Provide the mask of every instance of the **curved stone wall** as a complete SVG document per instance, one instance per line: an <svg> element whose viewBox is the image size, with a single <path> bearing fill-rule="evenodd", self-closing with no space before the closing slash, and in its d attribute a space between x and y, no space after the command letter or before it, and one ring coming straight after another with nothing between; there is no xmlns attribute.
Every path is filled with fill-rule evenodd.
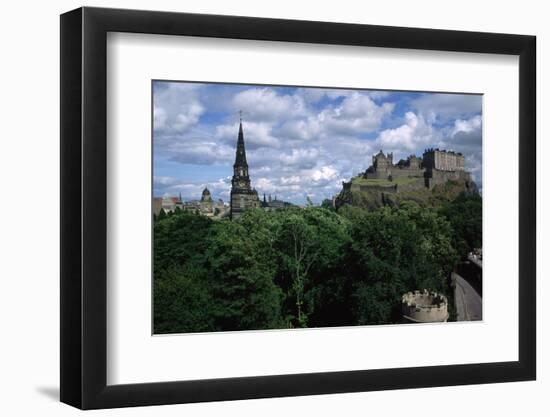
<svg viewBox="0 0 550 417"><path fill-rule="evenodd" d="M448 311L448 301L446 297L436 292L430 292L426 290L422 291L415 290L417 291L405 293L402 297L402 311L403 317L406 322L420 323L439 322L446 322L449 316Z"/></svg>

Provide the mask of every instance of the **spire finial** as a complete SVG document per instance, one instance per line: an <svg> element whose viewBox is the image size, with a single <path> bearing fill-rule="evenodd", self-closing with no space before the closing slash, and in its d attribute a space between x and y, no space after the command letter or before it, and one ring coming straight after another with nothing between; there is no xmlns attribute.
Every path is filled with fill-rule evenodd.
<svg viewBox="0 0 550 417"><path fill-rule="evenodd" d="M239 115L240 123L242 123L242 110L239 110Z"/></svg>

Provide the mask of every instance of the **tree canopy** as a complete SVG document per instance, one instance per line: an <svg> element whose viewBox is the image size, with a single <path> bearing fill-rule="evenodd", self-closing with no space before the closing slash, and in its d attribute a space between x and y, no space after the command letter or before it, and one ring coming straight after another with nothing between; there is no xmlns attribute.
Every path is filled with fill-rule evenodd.
<svg viewBox="0 0 550 417"><path fill-rule="evenodd" d="M156 216L154 226L154 333L219 331L396 323L400 321L400 302L403 292L425 288L448 294L448 275L464 250L481 245L481 199L462 196L455 201L439 209L423 208L413 202L404 202L394 207L384 207L373 211L344 205L337 212L331 208L310 206L303 208L291 207L274 211L250 210L237 220L211 220L198 214L181 211Z"/></svg>

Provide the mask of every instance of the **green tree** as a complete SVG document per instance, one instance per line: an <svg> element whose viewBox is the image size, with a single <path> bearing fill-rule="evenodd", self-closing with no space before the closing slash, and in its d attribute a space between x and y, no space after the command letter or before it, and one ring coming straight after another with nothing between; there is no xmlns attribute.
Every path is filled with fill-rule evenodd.
<svg viewBox="0 0 550 417"><path fill-rule="evenodd" d="M215 318L211 310L212 300L207 288L205 277L205 271L197 268L190 268L174 267L156 274L154 282L154 333L192 332L215 331Z"/></svg>
<svg viewBox="0 0 550 417"><path fill-rule="evenodd" d="M338 212L320 207L290 208L269 212L259 209L249 210L236 221L210 219L185 210L157 216L154 225L154 328L159 333L280 328L284 327L331 326L390 323L400 321L400 301L402 293L417 289L428 289L448 293L447 278L457 259L457 242L467 241L475 242L478 227L466 218L455 217L463 207L470 216L476 213L478 202L465 198L439 210L423 208L411 201L373 211L344 205Z"/></svg>
<svg viewBox="0 0 550 417"><path fill-rule="evenodd" d="M453 229L453 245L459 254L463 256L473 249L482 247L482 199L480 195L476 193L463 193L453 201L444 205L440 210L441 214L447 218Z"/></svg>
<svg viewBox="0 0 550 417"><path fill-rule="evenodd" d="M160 221L167 217L167 215L164 209L162 208L161 208L159 213L156 217L156 220Z"/></svg>
<svg viewBox="0 0 550 417"><path fill-rule="evenodd" d="M212 222L208 219L180 210L174 212L167 215L162 209L154 224L153 238L154 256L154 281L153 285L154 307L154 330L158 333L189 332L210 331L215 330L214 323L214 317L210 311L211 299L206 278L208 274L204 267L204 253L207 247L205 237L209 232Z"/></svg>
<svg viewBox="0 0 550 417"><path fill-rule="evenodd" d="M282 291L274 284L275 269L269 236L263 227L246 227L255 222L250 219L242 219L242 221L221 221L216 223L209 241L209 246L206 253L209 269L209 280L213 298L213 308L217 325L223 330L233 330L279 328L284 325L281 316ZM256 213L247 213L244 217L262 216L259 209Z"/></svg>
<svg viewBox="0 0 550 417"><path fill-rule="evenodd" d="M313 287L315 283L314 277L322 271L338 264L344 253L344 246L348 243L347 221L333 212L319 207L308 207L304 209L293 208L278 212L278 227L275 246L280 266L280 282L295 306L294 315L294 325L304 327L308 326L308 316L312 314L315 307L312 297L308 297L308 289Z"/></svg>
<svg viewBox="0 0 550 417"><path fill-rule="evenodd" d="M155 273L163 271L174 266L183 266L190 262L200 261L204 256L208 243L206 239L209 233L213 222L208 218L189 212L181 210L163 218L159 217L157 221L154 225L154 267Z"/></svg>
<svg viewBox="0 0 550 417"><path fill-rule="evenodd" d="M446 219L430 209L423 208L412 202L406 202L397 207L386 207L373 212L350 210L342 211L352 222L351 268L353 272L352 309L357 324L379 324L399 321L400 295L410 290L425 288L446 293L448 290L447 277L457 259L456 253L451 244L452 229Z"/></svg>

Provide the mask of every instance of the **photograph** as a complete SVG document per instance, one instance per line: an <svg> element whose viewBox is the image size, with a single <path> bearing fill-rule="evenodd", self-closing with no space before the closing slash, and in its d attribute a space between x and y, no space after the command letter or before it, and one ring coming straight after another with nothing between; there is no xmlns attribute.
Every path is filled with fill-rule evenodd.
<svg viewBox="0 0 550 417"><path fill-rule="evenodd" d="M153 80L151 116L152 120L153 180L152 194L153 334L166 334L433 323L482 320L482 167L483 95L470 93L409 91Z"/></svg>
<svg viewBox="0 0 550 417"><path fill-rule="evenodd" d="M449 416L544 416L549 407L550 363L544 356L550 345L550 310L543 302L550 289L550 263L545 262L550 243L550 173L544 166L550 147L550 125L540 108L550 109L550 29L543 1L528 0L501 5L471 0L450 4L435 0L376 2L209 0L47 2L34 0L3 3L3 80L2 215L2 345L0 417L35 416L90 417L295 417L401 417L419 413Z"/></svg>

